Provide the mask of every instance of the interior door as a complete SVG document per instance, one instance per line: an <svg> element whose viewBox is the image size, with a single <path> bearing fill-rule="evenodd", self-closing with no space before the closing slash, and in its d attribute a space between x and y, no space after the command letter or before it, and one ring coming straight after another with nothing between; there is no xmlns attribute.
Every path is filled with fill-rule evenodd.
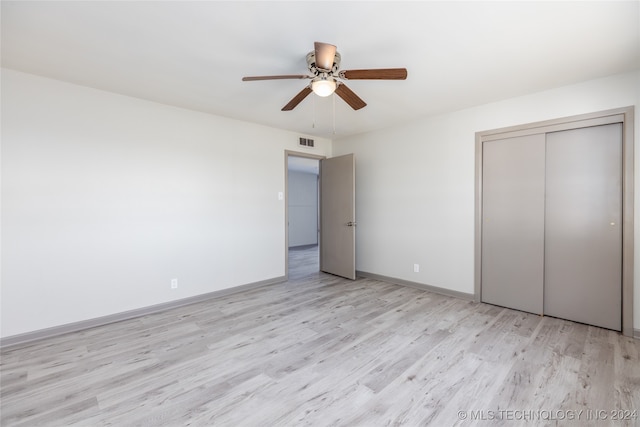
<svg viewBox="0 0 640 427"><path fill-rule="evenodd" d="M545 134L539 134L484 142L483 147L483 158L482 254L481 269L482 279L481 301L538 314L543 313L544 231Z"/></svg>
<svg viewBox="0 0 640 427"><path fill-rule="evenodd" d="M324 272L355 280L355 231L356 227L355 210L355 159L353 153L342 156L321 160L320 187L321 222L320 233L320 270Z"/></svg>
<svg viewBox="0 0 640 427"><path fill-rule="evenodd" d="M621 275L622 255L622 191L621 180L622 150L622 124L610 124L547 134L545 269L544 314L621 331L622 279Z"/></svg>

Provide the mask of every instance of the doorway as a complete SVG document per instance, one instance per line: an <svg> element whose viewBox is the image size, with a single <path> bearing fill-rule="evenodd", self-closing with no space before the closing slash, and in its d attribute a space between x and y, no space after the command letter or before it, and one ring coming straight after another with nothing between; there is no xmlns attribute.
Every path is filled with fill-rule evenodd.
<svg viewBox="0 0 640 427"><path fill-rule="evenodd" d="M306 253L306 269L301 270L296 267L295 274L312 274L320 271L353 280L356 280L355 245L355 229L356 225L355 210L355 158L353 153L330 158L285 151L285 186L286 190L285 211L285 270L287 278L292 271L289 262L298 262L300 257L292 258L293 252L301 249L318 250L318 255ZM294 166L297 163L313 168L313 172L300 165L301 171L312 175L316 175L315 179L307 177L311 183L304 192L304 206L295 201L290 204L293 189L288 188L298 186L298 180L290 181L289 175L295 176ZM305 233L301 235L295 227L303 227L305 222L307 228ZM312 228L315 222L316 230Z"/></svg>
<svg viewBox="0 0 640 427"><path fill-rule="evenodd" d="M286 230L287 240L286 245L287 275L289 279L297 279L317 273L319 269L320 227L320 191L319 186L321 157L307 155L302 153L286 152L286 196L287 209Z"/></svg>

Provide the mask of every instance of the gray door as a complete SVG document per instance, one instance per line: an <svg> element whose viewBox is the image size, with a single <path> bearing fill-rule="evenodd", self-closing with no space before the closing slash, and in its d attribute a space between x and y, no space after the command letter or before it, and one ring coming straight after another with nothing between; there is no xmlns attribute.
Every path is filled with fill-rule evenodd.
<svg viewBox="0 0 640 427"><path fill-rule="evenodd" d="M320 270L332 274L355 280L356 276L355 271L355 160L353 154L321 160L321 175L320 191L321 195Z"/></svg>
<svg viewBox="0 0 640 427"><path fill-rule="evenodd" d="M622 124L606 125L551 133L547 133L546 179L545 267L544 314L621 331L621 289L622 241L621 210Z"/></svg>
<svg viewBox="0 0 640 427"><path fill-rule="evenodd" d="M538 314L543 313L544 234L544 209L545 139L543 134L484 142L483 148L482 258L481 301Z"/></svg>

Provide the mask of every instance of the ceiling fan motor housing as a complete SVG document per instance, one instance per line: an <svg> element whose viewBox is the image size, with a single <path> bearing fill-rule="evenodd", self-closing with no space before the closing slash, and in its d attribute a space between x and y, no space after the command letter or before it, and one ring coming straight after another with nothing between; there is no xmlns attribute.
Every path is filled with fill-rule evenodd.
<svg viewBox="0 0 640 427"><path fill-rule="evenodd" d="M319 76L325 74L329 76L333 76L333 74L337 72L340 66L341 58L340 54L337 51L335 54L333 64L331 70L327 70L321 69L316 66L315 51L312 51L307 54L306 59L308 66L309 71L315 76Z"/></svg>

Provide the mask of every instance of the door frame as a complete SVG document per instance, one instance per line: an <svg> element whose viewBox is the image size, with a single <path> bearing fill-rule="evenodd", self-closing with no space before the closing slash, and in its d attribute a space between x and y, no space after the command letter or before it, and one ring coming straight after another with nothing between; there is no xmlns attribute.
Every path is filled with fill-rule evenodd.
<svg viewBox="0 0 640 427"><path fill-rule="evenodd" d="M478 132L475 135L475 151L476 169L475 184L475 233L474 262L474 300L480 303L482 288L482 182L483 167L482 148L484 142L519 136L582 128L615 123L622 123L622 261L622 335L634 337L633 309L634 289L634 131L634 106L621 108L508 127Z"/></svg>
<svg viewBox="0 0 640 427"><path fill-rule="evenodd" d="M310 154L310 153L299 152L290 150L285 150L284 157L285 181L284 186L285 190L284 192L285 214L285 255L284 259L285 263L285 275L284 273L285 280L289 280L289 209L288 201L289 197L288 180L288 169L289 157L296 157L312 159L320 161L327 158L326 156ZM321 198L318 196L318 224L321 224L320 218L321 206ZM320 177L322 172L322 168L319 168L319 173L318 177ZM321 242L318 237L318 246L320 249Z"/></svg>

